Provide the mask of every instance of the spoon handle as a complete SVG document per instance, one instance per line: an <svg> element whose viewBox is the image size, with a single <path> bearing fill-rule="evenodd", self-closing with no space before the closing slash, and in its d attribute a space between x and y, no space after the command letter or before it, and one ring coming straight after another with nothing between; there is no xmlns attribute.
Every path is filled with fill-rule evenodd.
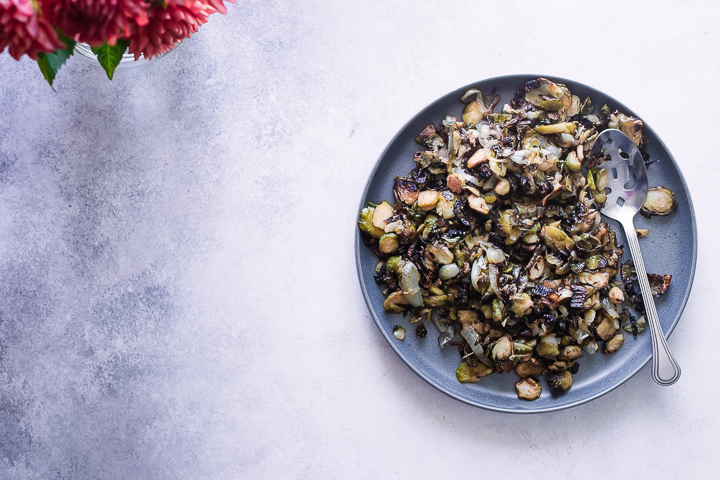
<svg viewBox="0 0 720 480"><path fill-rule="evenodd" d="M671 353L665 339L655 306L644 263L632 219L632 217L621 222L624 228L637 276L646 312L646 316L651 335L652 345L652 377L659 385L668 386L673 384L680 378L681 370Z"/></svg>

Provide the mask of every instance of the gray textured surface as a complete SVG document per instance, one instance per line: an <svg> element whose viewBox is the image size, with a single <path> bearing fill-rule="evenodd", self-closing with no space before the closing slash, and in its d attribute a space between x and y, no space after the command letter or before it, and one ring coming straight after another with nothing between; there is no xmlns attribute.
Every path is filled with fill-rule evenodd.
<svg viewBox="0 0 720 480"><path fill-rule="evenodd" d="M507 475L520 458L535 478L566 477L605 478L619 471L638 478L713 477L720 466L714 447L720 417L711 402L720 392L710 373L717 370L714 301L720 257L716 248L717 119L713 106L720 103L719 8L715 3L609 2L591 10L570 2L488 2L473 8L462 2L315 2L239 2L172 54L145 67L120 71L110 84L99 70L74 61L58 75L56 93L46 87L32 62L0 58L0 479L384 478ZM647 120L672 151L690 186L699 220L699 262L693 294L670 343L684 371L679 383L667 389L654 386L647 368L608 396L568 411L526 418L482 411L444 396L413 374L387 346L366 310L355 275L353 245L355 209L369 172L388 141L413 114L440 95L480 78L527 71L546 72L592 85L626 103Z"/></svg>

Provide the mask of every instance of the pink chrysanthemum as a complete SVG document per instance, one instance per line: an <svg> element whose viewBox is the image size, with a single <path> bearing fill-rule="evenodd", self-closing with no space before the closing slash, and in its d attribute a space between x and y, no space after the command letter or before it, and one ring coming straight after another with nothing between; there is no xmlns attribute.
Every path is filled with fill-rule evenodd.
<svg viewBox="0 0 720 480"><path fill-rule="evenodd" d="M180 42L198 30L198 27L206 22L209 15L217 11L225 12L225 8L221 0L169 0L166 6L156 5L149 10L147 24L135 27L130 37L129 52L134 54L137 60L142 54L148 59L168 51Z"/></svg>
<svg viewBox="0 0 720 480"><path fill-rule="evenodd" d="M150 3L146 0L44 0L43 9L49 21L63 32L67 36L74 37L77 41L87 43L95 46L100 45L106 41L113 46L120 37L126 37L130 35L131 29L134 25L146 25L148 21L147 11Z"/></svg>
<svg viewBox="0 0 720 480"><path fill-rule="evenodd" d="M14 59L18 60L25 54L35 61L39 52L51 52L65 47L54 29L43 16L41 11L36 11L32 0L0 0L0 53L8 47L8 52Z"/></svg>

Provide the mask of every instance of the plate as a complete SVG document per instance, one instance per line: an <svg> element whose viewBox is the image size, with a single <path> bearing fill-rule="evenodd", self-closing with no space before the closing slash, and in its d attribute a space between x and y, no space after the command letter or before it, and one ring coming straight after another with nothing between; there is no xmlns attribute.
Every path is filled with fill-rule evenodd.
<svg viewBox="0 0 720 480"><path fill-rule="evenodd" d="M651 358L651 339L647 330L634 339L628 334L622 348L615 355L586 355L579 361L580 371L573 376L574 383L570 390L558 396L551 395L543 377L543 393L539 399L529 402L518 399L514 386L518 378L514 373L489 375L476 384L460 384L454 374L460 359L456 348L441 349L437 342L437 330L430 324L426 338L418 338L408 319L398 314L388 314L383 309L382 286L373 281L373 270L378 261L372 250L361 242L359 230L355 228L356 262L360 284L368 307L380 331L393 349L410 368L431 385L453 398L474 406L496 411L518 413L550 412L576 406L596 398L623 384L643 367ZM640 241L648 273L672 274L672 285L665 295L655 300L664 333L668 336L677 325L690 293L696 265L697 241L696 223L690 195L682 175L671 154L649 125L645 123L644 135L650 141L646 149L654 163L648 168L649 186L663 185L675 191L678 209L670 216L647 219L638 214L634 219L637 228L650 228L650 235ZM399 175L406 175L414 166L412 155L421 148L414 139L425 126L431 123L436 125L447 114L460 117L464 106L458 99L470 88L477 88L487 95L493 92L501 96L500 105L508 103L524 82L541 75L512 75L486 79L458 89L438 99L412 118L395 136L377 161L364 190L358 211L370 202L393 201L393 178ZM565 79L545 76L551 80L565 84L572 93L581 97L590 96L596 108L604 103L627 114L643 119L630 109L608 95L580 83ZM403 343L394 338L392 330L395 325L404 325L408 331ZM621 243L627 244L621 226L612 220L604 218L613 226ZM623 261L630 258L628 248Z"/></svg>

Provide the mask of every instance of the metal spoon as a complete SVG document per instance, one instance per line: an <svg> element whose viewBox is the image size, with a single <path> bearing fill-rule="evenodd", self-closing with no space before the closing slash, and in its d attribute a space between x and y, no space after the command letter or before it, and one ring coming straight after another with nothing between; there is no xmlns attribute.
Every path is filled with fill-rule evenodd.
<svg viewBox="0 0 720 480"><path fill-rule="evenodd" d="M652 341L652 377L658 384L666 386L674 383L679 379L681 372L680 367L672 355L666 342L657 314L633 222L633 218L642 206L646 198L648 187L646 168L640 151L628 137L618 130L609 129L600 133L593 146L591 154L605 156L605 161L602 165L608 171L608 190L606 203L602 210L603 214L618 221L622 225L626 235L641 291Z"/></svg>

